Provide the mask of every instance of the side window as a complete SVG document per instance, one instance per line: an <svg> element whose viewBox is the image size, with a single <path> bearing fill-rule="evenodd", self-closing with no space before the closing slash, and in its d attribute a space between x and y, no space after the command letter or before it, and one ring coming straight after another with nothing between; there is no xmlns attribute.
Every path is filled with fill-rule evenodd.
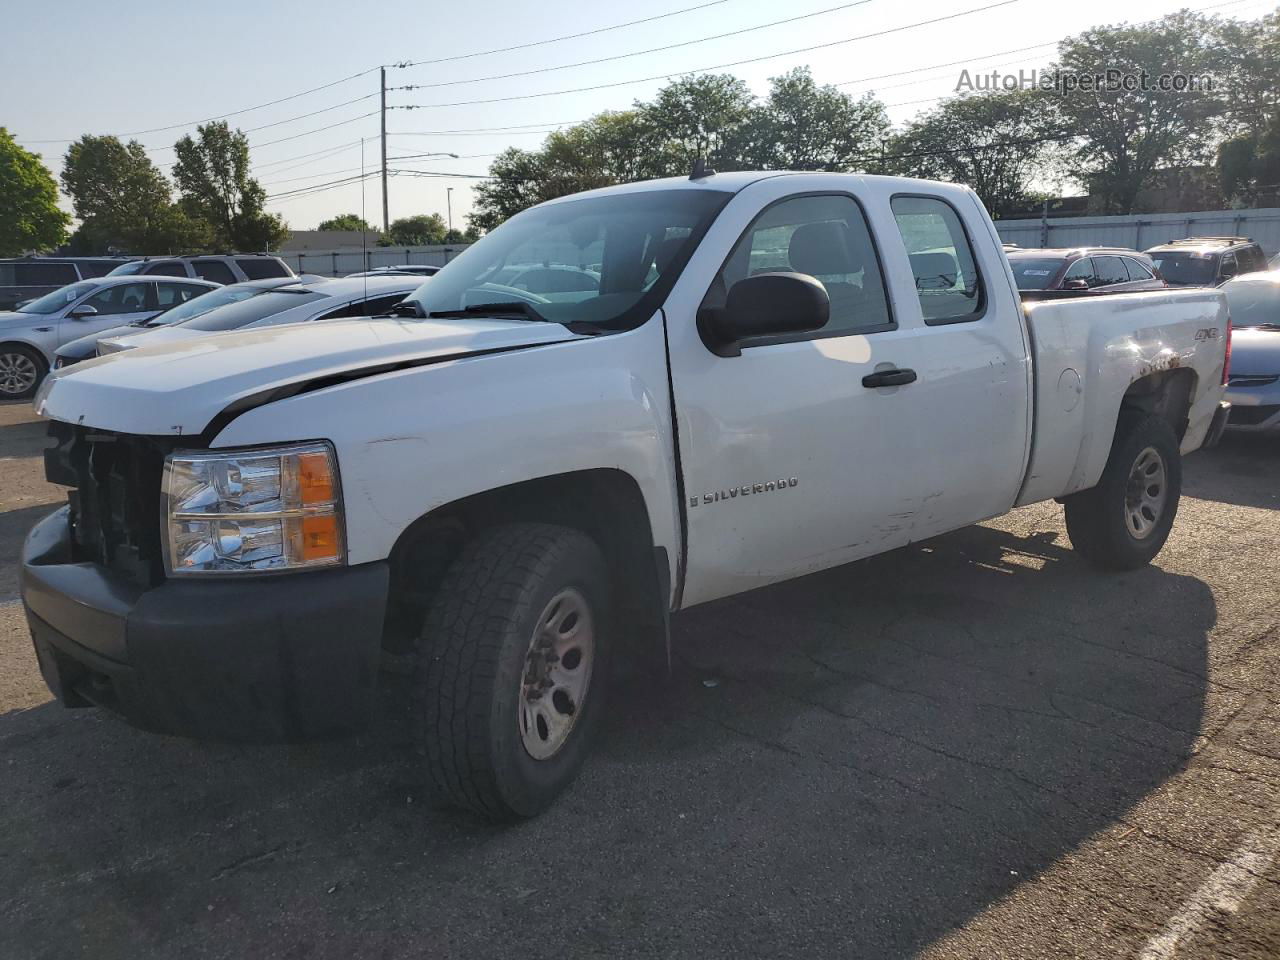
<svg viewBox="0 0 1280 960"><path fill-rule="evenodd" d="M862 210L852 198L842 195L819 195L793 198L776 203L757 217L735 246L704 300L705 306L722 307L729 289L738 281L757 274L775 272L795 272L813 276L825 286L831 303L828 325L806 337L865 333L891 329L894 325L877 254Z"/></svg>
<svg viewBox="0 0 1280 960"><path fill-rule="evenodd" d="M1109 286L1127 283L1129 279L1128 274L1120 257L1116 256L1101 256L1093 258L1097 272L1099 286Z"/></svg>
<svg viewBox="0 0 1280 960"><path fill-rule="evenodd" d="M69 263L16 263L14 267L17 286L60 286L78 281L80 278L74 265Z"/></svg>
<svg viewBox="0 0 1280 960"><path fill-rule="evenodd" d="M1143 281L1153 279L1153 274L1144 264L1130 257L1126 257L1122 259L1127 270L1128 276L1130 281Z"/></svg>
<svg viewBox="0 0 1280 960"><path fill-rule="evenodd" d="M1235 253L1228 252L1222 256L1219 268L1219 276L1222 278L1229 278L1235 276L1240 272Z"/></svg>
<svg viewBox="0 0 1280 960"><path fill-rule="evenodd" d="M274 258L265 257L237 258L236 262L249 280L253 280L286 277L290 275L288 271L282 263Z"/></svg>
<svg viewBox="0 0 1280 960"><path fill-rule="evenodd" d="M232 271L224 262L217 260L194 260L193 266L196 273L200 278L224 285L236 283L237 279Z"/></svg>
<svg viewBox="0 0 1280 960"><path fill-rule="evenodd" d="M142 282L117 284L105 288L83 302L93 307L100 316L147 311L147 289L149 284Z"/></svg>
<svg viewBox="0 0 1280 960"><path fill-rule="evenodd" d="M77 264L81 278L97 278L107 275L111 270L120 265L118 261L81 261Z"/></svg>
<svg viewBox="0 0 1280 960"><path fill-rule="evenodd" d="M370 299L360 306L359 316L377 316L387 314L409 294L394 294Z"/></svg>
<svg viewBox="0 0 1280 960"><path fill-rule="evenodd" d="M891 204L900 232L906 246L924 319L929 324L974 321L985 312L985 298L972 249L959 216L949 203L937 198L898 195L892 199Z"/></svg>
<svg viewBox="0 0 1280 960"><path fill-rule="evenodd" d="M187 277L188 275L185 265L183 263L174 261L164 261L149 266L142 271L149 275L153 275L179 277Z"/></svg>
<svg viewBox="0 0 1280 960"><path fill-rule="evenodd" d="M159 309L166 310L173 306L183 303L207 291L208 288L193 285L167 282L157 283L157 304Z"/></svg>
<svg viewBox="0 0 1280 960"><path fill-rule="evenodd" d="M1098 286L1098 277L1095 269L1094 260L1086 257L1075 261L1065 274L1063 280L1064 285L1068 280L1084 280L1090 289Z"/></svg>

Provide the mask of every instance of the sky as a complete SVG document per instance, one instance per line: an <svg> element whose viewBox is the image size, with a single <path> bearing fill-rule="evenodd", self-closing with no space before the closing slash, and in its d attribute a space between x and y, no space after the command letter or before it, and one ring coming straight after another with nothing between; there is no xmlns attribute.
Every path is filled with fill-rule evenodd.
<svg viewBox="0 0 1280 960"><path fill-rule="evenodd" d="M267 206L300 230L340 213L363 211L372 224L381 220L381 187L378 178L357 179L380 164L378 65L417 62L417 66L387 68L387 87L418 86L387 93L388 167L402 172L389 177L390 218L452 210L452 224L464 228L476 176L508 145L535 149L550 130L652 97L669 78L747 60L716 72L732 72L762 96L771 77L807 64L817 80L857 95L874 90L887 105L897 127L954 92L961 70L1013 72L1047 63L1059 38L1097 25L1147 20L1186 7L1224 16L1253 19L1275 8L1275 0L1180 2L1173 0L1074 0L1069 6L1038 0L861 0L795 0L656 0L652 6L585 2L379 3L221 0L217 5L131 0L65 0L40 4L10 1L5 12L7 78L0 93L0 123L57 174L68 143L86 132L139 140L166 174L173 159L172 143L204 120L224 117L249 135L253 172L271 197Z"/></svg>

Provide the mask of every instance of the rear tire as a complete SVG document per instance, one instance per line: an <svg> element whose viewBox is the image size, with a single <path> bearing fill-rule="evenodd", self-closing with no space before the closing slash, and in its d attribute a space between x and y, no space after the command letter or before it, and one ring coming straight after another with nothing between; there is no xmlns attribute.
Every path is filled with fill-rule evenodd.
<svg viewBox="0 0 1280 960"><path fill-rule="evenodd" d="M548 807L578 774L601 717L611 632L607 569L597 544L579 531L547 524L518 523L494 528L467 545L445 574L425 619L415 679L414 732L436 798L498 822L532 817Z"/></svg>
<svg viewBox="0 0 1280 960"><path fill-rule="evenodd" d="M1112 570L1129 570L1145 565L1157 555L1169 536L1179 505L1181 485L1181 460L1176 435L1163 417L1142 414L1122 415L1102 477L1096 487L1064 498L1067 532L1076 551L1094 566Z"/></svg>
<svg viewBox="0 0 1280 960"><path fill-rule="evenodd" d="M0 346L0 400L26 400L33 396L48 372L48 364L40 351L21 345L12 344Z"/></svg>

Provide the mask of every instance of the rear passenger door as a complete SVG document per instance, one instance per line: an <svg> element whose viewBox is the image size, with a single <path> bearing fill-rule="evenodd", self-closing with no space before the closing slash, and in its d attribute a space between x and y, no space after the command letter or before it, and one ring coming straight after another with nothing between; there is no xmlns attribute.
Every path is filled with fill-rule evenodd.
<svg viewBox="0 0 1280 960"><path fill-rule="evenodd" d="M1020 485L1028 417L1025 353L1012 292L1004 289L1000 308L991 306L986 277L1008 284L1003 258L978 264L953 208L935 197L892 197L881 182L860 180L859 194L831 189L831 177L763 179L741 191L722 213L677 283L665 309L687 522L687 560L683 604L694 604L873 554L1009 509ZM695 320L699 307L722 307L729 288L749 275L775 271L796 271L819 278L831 299L831 319L819 332L743 342L740 356L717 356L701 341ZM894 386L884 374L911 374L911 382ZM983 237L989 253L999 250L992 237Z"/></svg>

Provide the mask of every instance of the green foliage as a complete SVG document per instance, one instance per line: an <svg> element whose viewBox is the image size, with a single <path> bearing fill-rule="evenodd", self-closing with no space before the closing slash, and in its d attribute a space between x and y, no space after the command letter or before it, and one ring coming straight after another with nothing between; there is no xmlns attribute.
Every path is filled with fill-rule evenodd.
<svg viewBox="0 0 1280 960"><path fill-rule="evenodd" d="M52 175L37 155L20 147L6 128L0 127L0 256L9 256L56 247L65 239L69 216L57 206L57 187Z"/></svg>
<svg viewBox="0 0 1280 960"><path fill-rule="evenodd" d="M197 126L197 137L185 136L174 145L177 157L173 170L174 179L182 195L181 206L192 219L204 219L210 226L214 243L218 248L248 251L269 250L280 246L289 236L288 228L279 216L265 212L266 194L260 184L249 175L249 147L247 137L238 130L232 132L225 120Z"/></svg>
<svg viewBox="0 0 1280 960"><path fill-rule="evenodd" d="M319 223L318 230L323 231L365 231L375 233L379 232L360 216L353 213L345 213Z"/></svg>
<svg viewBox="0 0 1280 960"><path fill-rule="evenodd" d="M743 82L729 75L702 75L682 78L665 86L651 103L638 103L629 111L607 112L548 136L540 150L507 149L490 165L491 180L476 187L475 207L468 220L473 229L489 230L529 206L569 193L637 180L687 175L699 157L719 171L750 168L842 170L857 166L866 153L876 148L889 129L882 103L869 96L858 100L833 88L816 86L806 68L773 79L769 97L757 104Z"/></svg>
<svg viewBox="0 0 1280 960"><path fill-rule="evenodd" d="M447 227L443 217L438 212L428 215L417 215L395 220L390 223L389 238L389 245L413 246L428 245L439 245L445 243Z"/></svg>
<svg viewBox="0 0 1280 960"><path fill-rule="evenodd" d="M147 254L195 252L206 248L211 240L208 224L191 218L172 202L170 185L137 142L122 143L117 137L85 135L67 149L61 176L63 188L72 199L74 211L82 223L71 239L72 250L84 254L103 254L113 250Z"/></svg>
<svg viewBox="0 0 1280 960"><path fill-rule="evenodd" d="M1077 91L1054 98L1062 128L1078 136L1071 153L1077 165L1075 177L1099 196L1102 213L1131 213L1139 192L1159 168L1203 163L1212 152L1213 121L1221 106L1212 91L1143 90ZM1209 76L1213 71L1217 21L1183 10L1147 24L1097 27L1065 40L1059 46L1058 68L1068 72L1093 74L1116 68L1126 74L1147 74L1154 78L1172 71Z"/></svg>
<svg viewBox="0 0 1280 960"><path fill-rule="evenodd" d="M1046 138L1056 134L1057 120L1048 94L1029 90L951 98L907 125L903 132L891 140L887 148L889 170L902 175L964 183L973 188L994 216L1026 203L1033 193L1033 182L1044 177L1046 162L1055 145Z"/></svg>

